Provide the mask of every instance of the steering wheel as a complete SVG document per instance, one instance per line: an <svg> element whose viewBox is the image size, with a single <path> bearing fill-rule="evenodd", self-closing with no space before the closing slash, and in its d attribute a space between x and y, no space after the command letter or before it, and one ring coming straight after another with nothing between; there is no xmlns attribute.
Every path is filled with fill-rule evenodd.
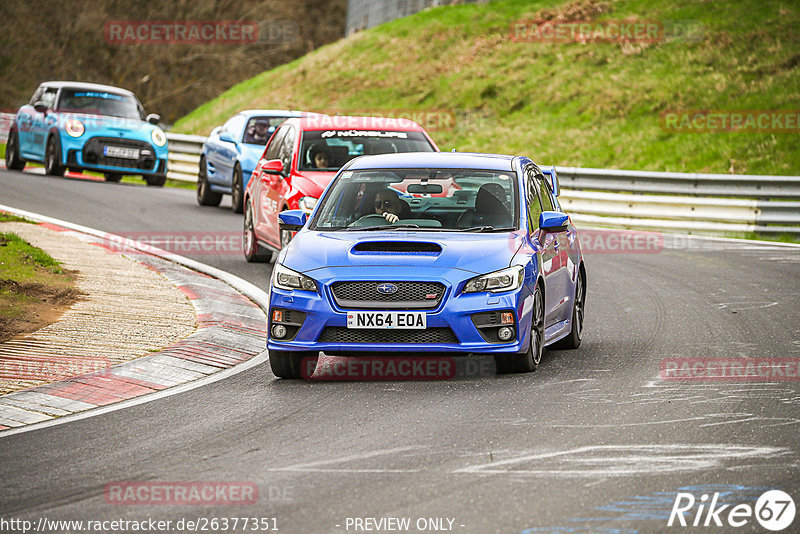
<svg viewBox="0 0 800 534"><path fill-rule="evenodd" d="M368 214L361 217L349 225L349 227L371 226L363 223L368 223L371 221L375 221L379 220L386 224L391 224L383 215L377 214Z"/></svg>

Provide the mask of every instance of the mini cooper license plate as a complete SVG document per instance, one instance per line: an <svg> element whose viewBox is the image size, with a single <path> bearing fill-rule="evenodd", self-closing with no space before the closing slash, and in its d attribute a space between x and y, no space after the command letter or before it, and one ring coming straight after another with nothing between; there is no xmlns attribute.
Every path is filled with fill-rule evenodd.
<svg viewBox="0 0 800 534"><path fill-rule="evenodd" d="M127 159L138 159L140 154L139 149L123 147L109 146L104 146L104 155L108 157L120 158Z"/></svg>
<svg viewBox="0 0 800 534"><path fill-rule="evenodd" d="M352 311L347 313L347 328L352 329L425 329L427 316L425 312L376 312Z"/></svg>

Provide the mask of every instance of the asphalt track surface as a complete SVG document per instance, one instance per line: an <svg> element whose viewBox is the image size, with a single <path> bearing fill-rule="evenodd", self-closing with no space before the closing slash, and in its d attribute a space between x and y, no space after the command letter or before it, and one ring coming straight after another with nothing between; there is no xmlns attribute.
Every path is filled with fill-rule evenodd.
<svg viewBox="0 0 800 534"><path fill-rule="evenodd" d="M450 518L453 532L766 532L752 517L742 529L666 526L677 491L712 494L721 490L729 502L751 504L766 488L780 488L800 503L800 382L665 381L658 375L663 358L800 358L800 249L723 241L680 241L653 254L593 254L586 257L589 284L584 344L578 351L547 351L538 372L524 375L474 377L451 381L304 382L276 380L265 364L212 384L149 403L45 429L0 438L0 519L159 520L235 517L275 517L280 533L357 532L353 518L410 518L413 533L420 518ZM199 208L192 191L89 182L0 171L0 203L111 232L239 232L243 218L224 208ZM105 502L104 487L119 481L246 481L259 485L259 503L252 505L122 505ZM249 265L238 255L185 254L266 287L270 265ZM786 532L798 532L799 517Z"/></svg>

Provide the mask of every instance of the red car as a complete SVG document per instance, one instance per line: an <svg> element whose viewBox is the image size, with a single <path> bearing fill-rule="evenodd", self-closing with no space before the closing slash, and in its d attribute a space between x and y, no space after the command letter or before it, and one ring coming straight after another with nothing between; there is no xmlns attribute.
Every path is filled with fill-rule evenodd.
<svg viewBox="0 0 800 534"><path fill-rule="evenodd" d="M333 116L314 116L288 119L273 133L247 185L244 201L245 213L243 240L245 258L250 262L268 262L274 251L280 251L291 239L291 233L278 229L278 212L290 209L300 209L310 214L325 188L344 164L359 155L413 152L438 152L436 144L419 124L407 119L371 117Z"/></svg>

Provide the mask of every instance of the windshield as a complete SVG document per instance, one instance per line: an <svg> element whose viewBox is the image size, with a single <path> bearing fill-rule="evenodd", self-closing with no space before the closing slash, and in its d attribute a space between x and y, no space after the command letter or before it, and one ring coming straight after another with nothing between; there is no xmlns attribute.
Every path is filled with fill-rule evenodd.
<svg viewBox="0 0 800 534"><path fill-rule="evenodd" d="M518 203L517 185L513 172L472 169L385 169L346 171L339 176L323 199L311 225L312 230L340 231L405 228L424 230L473 232L508 231L518 226Z"/></svg>
<svg viewBox="0 0 800 534"><path fill-rule="evenodd" d="M288 117L275 117L260 116L256 117L251 117L248 121L243 138L244 143L259 145L264 146L270 138L277 127L285 121Z"/></svg>
<svg viewBox="0 0 800 534"><path fill-rule="evenodd" d="M421 132L409 131L393 131L326 130L322 131L307 131L303 133L299 165L299 170L313 170L336 171L353 158L366 154L379 154L409 152L431 152L435 149Z"/></svg>
<svg viewBox="0 0 800 534"><path fill-rule="evenodd" d="M62 90L57 110L70 112L109 116L141 120L142 118L137 101L133 96L100 91L66 88Z"/></svg>

